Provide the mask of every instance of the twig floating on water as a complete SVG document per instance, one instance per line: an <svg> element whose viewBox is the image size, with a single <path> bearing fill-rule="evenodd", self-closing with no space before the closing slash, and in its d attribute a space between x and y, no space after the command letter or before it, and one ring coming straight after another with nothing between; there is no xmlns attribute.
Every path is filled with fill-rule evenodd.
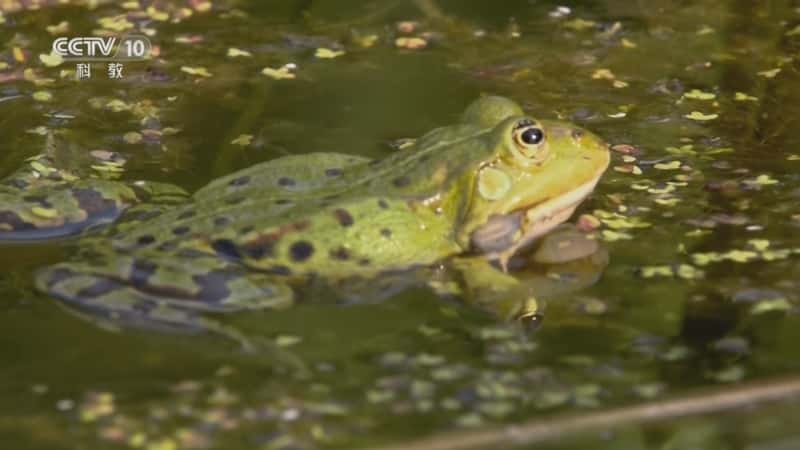
<svg viewBox="0 0 800 450"><path fill-rule="evenodd" d="M800 377L785 378L747 383L725 388L702 391L674 398L595 412L578 414L572 413L545 419L535 419L515 425L494 427L476 431L450 432L415 441L380 448L376 450L461 450L491 448L505 448L517 445L529 445L577 434L617 427L720 412L764 402L772 402L800 396Z"/></svg>

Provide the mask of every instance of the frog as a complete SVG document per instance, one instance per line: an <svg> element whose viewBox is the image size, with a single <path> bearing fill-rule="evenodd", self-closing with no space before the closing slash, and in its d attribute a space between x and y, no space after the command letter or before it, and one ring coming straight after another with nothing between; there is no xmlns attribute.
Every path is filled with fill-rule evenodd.
<svg viewBox="0 0 800 450"><path fill-rule="evenodd" d="M209 314L290 307L309 280L320 280L333 286L361 279L363 285L409 272L436 291L472 298L471 302L509 320L539 320L536 287L514 276L515 268L532 264L570 264L588 257L595 268L608 260L597 256L597 245L568 228L566 241L553 241L548 233L562 228L581 202L590 195L610 163L609 145L597 135L569 122L534 118L512 99L487 94L472 102L453 125L436 128L381 159L331 152L293 154L262 162L220 177L191 194L174 185L144 181L132 182L85 177L59 166L49 153L31 157L23 167L0 181L0 244L66 239L75 250L72 257L36 270L35 289L84 314L126 325L133 324L185 331L224 331ZM563 242L582 242L588 250L566 251ZM453 288L455 277L461 281L461 288ZM538 243L537 251L524 253Z"/></svg>

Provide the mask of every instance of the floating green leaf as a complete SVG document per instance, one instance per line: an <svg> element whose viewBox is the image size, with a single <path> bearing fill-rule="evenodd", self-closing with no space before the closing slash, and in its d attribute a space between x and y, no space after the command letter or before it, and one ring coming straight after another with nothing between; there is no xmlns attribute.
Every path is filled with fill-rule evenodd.
<svg viewBox="0 0 800 450"><path fill-rule="evenodd" d="M775 68L775 69L757 72L757 75L767 78L773 78L778 75L781 71L781 69L779 68Z"/></svg>
<svg viewBox="0 0 800 450"><path fill-rule="evenodd" d="M711 100L716 98L716 95L714 93L706 92L697 89L693 89L682 96L685 98L701 100Z"/></svg>
<svg viewBox="0 0 800 450"><path fill-rule="evenodd" d="M191 75L203 77L211 77L212 75L206 68L202 67L198 67L182 66L180 70Z"/></svg>
<svg viewBox="0 0 800 450"><path fill-rule="evenodd" d="M53 96L51 92L49 91L37 91L32 94L32 98L37 101L42 102L48 102L52 100Z"/></svg>
<svg viewBox="0 0 800 450"><path fill-rule="evenodd" d="M274 79L280 80L293 79L296 77L286 66L284 66L277 69L267 67L262 70L262 74Z"/></svg>
<svg viewBox="0 0 800 450"><path fill-rule="evenodd" d="M39 57L40 61L47 67L54 67L58 66L63 63L64 60L61 54L51 52L50 54L40 54Z"/></svg>
<svg viewBox="0 0 800 450"><path fill-rule="evenodd" d="M751 96L745 93L741 92L736 92L735 95L734 100L737 101L758 101L757 97Z"/></svg>
<svg viewBox="0 0 800 450"><path fill-rule="evenodd" d="M341 50L337 51L326 48L317 48L315 54L315 58L326 59L332 59L341 56L345 54L345 52Z"/></svg>
<svg viewBox="0 0 800 450"><path fill-rule="evenodd" d="M761 301L756 304L752 307L750 312L756 315L774 311L783 312L787 311L791 309L791 305L786 298L776 298Z"/></svg>
<svg viewBox="0 0 800 450"><path fill-rule="evenodd" d="M231 144L243 146L247 146L251 144L252 143L253 135L247 134L243 134L231 141Z"/></svg>
<svg viewBox="0 0 800 450"><path fill-rule="evenodd" d="M719 115L714 113L710 114L705 114L698 111L694 111L689 114L685 115L685 117L692 120L701 121L707 121L716 119Z"/></svg>
<svg viewBox="0 0 800 450"><path fill-rule="evenodd" d="M35 206L30 210L33 214L39 217L49 219L56 218L58 215L58 210L51 208L47 208L39 206Z"/></svg>
<svg viewBox="0 0 800 450"><path fill-rule="evenodd" d="M576 31L580 31L597 27L597 22L580 18L576 18L569 21L564 22L563 25L565 27Z"/></svg>
<svg viewBox="0 0 800 450"><path fill-rule="evenodd" d="M227 56L232 58L239 57L252 57L252 55L249 51L243 50L236 48L230 47L232 48L228 48L227 52Z"/></svg>
<svg viewBox="0 0 800 450"><path fill-rule="evenodd" d="M654 165L654 168L660 170L676 170L680 168L681 166L681 162L676 160L666 163L658 163Z"/></svg>

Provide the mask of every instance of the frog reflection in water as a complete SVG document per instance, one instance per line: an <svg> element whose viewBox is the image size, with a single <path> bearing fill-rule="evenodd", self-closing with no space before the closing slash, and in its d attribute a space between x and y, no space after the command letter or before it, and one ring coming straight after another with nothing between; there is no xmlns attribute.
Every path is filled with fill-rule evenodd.
<svg viewBox="0 0 800 450"><path fill-rule="evenodd" d="M486 96L470 104L459 123L430 131L409 147L378 161L340 153L315 153L277 158L215 180L189 197L176 187L148 182L125 183L80 177L56 167L52 158L41 156L0 182L0 241L26 241L81 235L73 260L46 267L36 274L36 288L83 312L121 323L192 329L212 329L202 313L284 307L292 302L298 286L311 277L337 283L351 279L366 280L365 286L383 275L414 271L417 277L443 291L454 284L442 279L441 271L429 267L446 267L464 283L459 292L475 303L507 318L536 318L533 286L506 270L519 250L568 219L578 204L591 192L609 163L608 145L594 135L569 123L539 120L525 115L519 105L505 98ZM565 259L587 259L587 252L566 256L563 251L541 248L532 257L539 263L565 263ZM581 240L576 231L566 231L573 238Z"/></svg>

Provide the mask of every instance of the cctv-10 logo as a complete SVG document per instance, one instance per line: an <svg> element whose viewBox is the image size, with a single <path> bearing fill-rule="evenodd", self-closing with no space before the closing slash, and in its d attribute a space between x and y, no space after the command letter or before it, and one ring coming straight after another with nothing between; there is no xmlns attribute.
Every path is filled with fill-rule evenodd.
<svg viewBox="0 0 800 450"><path fill-rule="evenodd" d="M134 35L128 35L121 38L113 37L60 37L54 40L52 46L52 52L61 56L66 60L98 61L141 60L149 58L152 46L148 38L144 36Z"/></svg>

